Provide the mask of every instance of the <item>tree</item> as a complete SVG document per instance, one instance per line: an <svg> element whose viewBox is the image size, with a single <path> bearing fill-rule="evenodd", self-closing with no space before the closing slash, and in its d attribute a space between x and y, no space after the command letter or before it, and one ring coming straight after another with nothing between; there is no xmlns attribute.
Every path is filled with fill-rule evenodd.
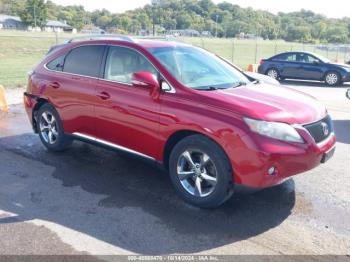
<svg viewBox="0 0 350 262"><path fill-rule="evenodd" d="M96 21L96 25L104 29L108 29L107 28L110 24L112 20L112 17L105 15L104 16L100 16Z"/></svg>
<svg viewBox="0 0 350 262"><path fill-rule="evenodd" d="M0 14L5 14L17 16L18 14L24 10L25 0L0 0Z"/></svg>
<svg viewBox="0 0 350 262"><path fill-rule="evenodd" d="M256 10L249 8L245 8L223 1L217 5L211 0L156 0L142 7L119 14L113 14L105 9L89 12L85 10L83 6L63 6L55 4L52 0L47 0L46 6L43 0L0 0L0 13L11 15L21 16L24 22L33 26L37 25L42 27L47 19L65 21L79 30L88 24L101 27L108 31L131 33L136 33L142 29L148 32L152 32L153 22L160 29L170 30L175 29L194 29L200 31L210 31L214 36L217 28L218 37L235 37L238 33L255 34L266 39L275 39L280 38L288 41L307 42L319 42L348 43L350 38L350 18L336 19L326 17L307 10L302 10L297 12L272 14L266 11Z"/></svg>
<svg viewBox="0 0 350 262"><path fill-rule="evenodd" d="M44 1L45 0L26 0L25 7L23 11L21 12L20 16L23 22L28 25L31 26L43 28L46 24L47 14L47 7Z"/></svg>

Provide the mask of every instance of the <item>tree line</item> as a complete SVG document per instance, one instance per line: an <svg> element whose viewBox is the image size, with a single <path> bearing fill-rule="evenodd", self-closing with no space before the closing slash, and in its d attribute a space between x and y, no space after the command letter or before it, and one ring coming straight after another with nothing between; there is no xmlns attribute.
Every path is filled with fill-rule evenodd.
<svg viewBox="0 0 350 262"><path fill-rule="evenodd" d="M111 32L135 34L141 32L152 33L153 29L161 33L176 29L193 29L201 32L205 31L210 32L213 36L224 37L234 37L241 33L256 35L266 39L283 39L287 41L295 41L307 43L348 43L350 39L350 18L334 19L310 11L304 10L297 12L273 14L267 11L257 10L250 8L245 8L226 2L215 4L210 0L153 0L152 4L116 15L105 9L90 12L85 10L83 6L64 6L58 5L49 0L0 0L0 13L19 16L29 25L35 25L42 26L46 20L56 20L65 21L70 25L80 30L87 26L96 26ZM34 8L36 13L34 18Z"/></svg>

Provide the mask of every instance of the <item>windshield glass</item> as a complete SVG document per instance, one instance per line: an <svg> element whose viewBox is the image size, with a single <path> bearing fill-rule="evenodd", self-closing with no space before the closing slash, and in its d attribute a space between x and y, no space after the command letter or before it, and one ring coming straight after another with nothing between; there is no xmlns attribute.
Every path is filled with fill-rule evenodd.
<svg viewBox="0 0 350 262"><path fill-rule="evenodd" d="M320 60L325 63L329 63L331 61L329 59L320 55L316 54L313 55Z"/></svg>
<svg viewBox="0 0 350 262"><path fill-rule="evenodd" d="M188 87L195 89L209 90L218 89L223 89L235 87L249 83L249 79L243 74L236 69L209 52L198 48L189 46L183 47L166 47L152 48L148 49L167 69L179 82Z"/></svg>

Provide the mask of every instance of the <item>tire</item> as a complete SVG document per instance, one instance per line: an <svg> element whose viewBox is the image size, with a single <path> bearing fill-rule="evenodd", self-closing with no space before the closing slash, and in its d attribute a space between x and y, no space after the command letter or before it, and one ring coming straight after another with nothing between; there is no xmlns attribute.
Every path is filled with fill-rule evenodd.
<svg viewBox="0 0 350 262"><path fill-rule="evenodd" d="M60 119L59 115L53 106L47 103L39 108L37 121L38 125L38 131L40 139L44 146L49 150L54 152L58 152L66 150L72 143L72 139L66 135L65 135L61 119Z"/></svg>
<svg viewBox="0 0 350 262"><path fill-rule="evenodd" d="M340 74L334 71L329 71L331 72L327 72L324 78L325 83L329 86L337 86L341 84L341 79Z"/></svg>
<svg viewBox="0 0 350 262"><path fill-rule="evenodd" d="M220 146L210 139L202 135L192 135L183 139L175 145L170 155L169 162L169 171L171 179L176 191L183 200L192 205L202 208L214 208L219 206L231 197L233 193L233 174L230 162L225 153Z"/></svg>
<svg viewBox="0 0 350 262"><path fill-rule="evenodd" d="M266 71L266 75L274 79L278 80L280 77L280 75L277 69L273 68L271 68Z"/></svg>

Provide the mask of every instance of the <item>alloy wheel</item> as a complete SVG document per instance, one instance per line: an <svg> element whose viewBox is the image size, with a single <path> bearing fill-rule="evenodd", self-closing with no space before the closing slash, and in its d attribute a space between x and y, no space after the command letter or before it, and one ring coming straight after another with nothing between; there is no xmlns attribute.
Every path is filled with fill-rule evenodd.
<svg viewBox="0 0 350 262"><path fill-rule="evenodd" d="M40 132L45 142L52 145L53 144L57 141L59 135L57 126L57 122L54 116L49 112L43 112L40 119L40 123L39 128L40 126Z"/></svg>
<svg viewBox="0 0 350 262"><path fill-rule="evenodd" d="M267 74L269 77L276 79L278 78L278 72L274 69L270 69Z"/></svg>
<svg viewBox="0 0 350 262"><path fill-rule="evenodd" d="M338 81L338 75L335 73L329 73L328 75L327 73L326 79L326 83L330 85L335 85Z"/></svg>
<svg viewBox="0 0 350 262"><path fill-rule="evenodd" d="M187 150L181 154L178 160L177 167L177 174L182 186L186 191L192 195L199 197L205 197L210 195L215 189L217 182L217 170L214 163L209 156L205 153L201 151L197 150Z"/></svg>

